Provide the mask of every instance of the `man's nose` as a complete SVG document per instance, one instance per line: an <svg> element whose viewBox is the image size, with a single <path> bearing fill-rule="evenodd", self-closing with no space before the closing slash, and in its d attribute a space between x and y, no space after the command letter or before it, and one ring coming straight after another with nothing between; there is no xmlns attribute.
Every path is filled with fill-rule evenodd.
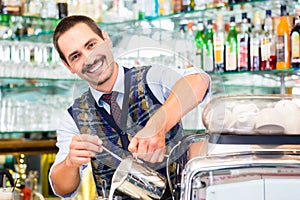
<svg viewBox="0 0 300 200"><path fill-rule="evenodd" d="M90 54L91 54L91 51L87 50L83 50L85 51L82 51L82 60L83 58L84 62L88 60L86 59L88 59Z"/></svg>

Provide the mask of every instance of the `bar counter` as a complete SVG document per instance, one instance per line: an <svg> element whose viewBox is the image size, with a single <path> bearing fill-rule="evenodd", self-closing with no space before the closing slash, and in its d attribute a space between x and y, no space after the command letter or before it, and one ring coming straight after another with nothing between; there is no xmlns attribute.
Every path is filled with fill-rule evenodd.
<svg viewBox="0 0 300 200"><path fill-rule="evenodd" d="M27 154L32 154L51 153L55 153L59 150L58 149L55 145L56 143L56 139L38 140L18 139L1 139L0 142L0 154L18 154L22 153Z"/></svg>

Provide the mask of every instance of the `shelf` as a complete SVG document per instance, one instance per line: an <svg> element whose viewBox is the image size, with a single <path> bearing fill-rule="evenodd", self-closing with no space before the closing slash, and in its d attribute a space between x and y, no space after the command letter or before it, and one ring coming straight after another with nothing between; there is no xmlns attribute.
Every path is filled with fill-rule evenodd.
<svg viewBox="0 0 300 200"><path fill-rule="evenodd" d="M240 74L245 74L243 73L250 74L283 74L281 73L289 74L293 74L297 73L298 74L300 73L299 69L298 69L288 68L290 69L280 70L269 70L253 71L243 71L235 72L231 72L217 73L219 72L213 73L219 75L223 75Z"/></svg>
<svg viewBox="0 0 300 200"><path fill-rule="evenodd" d="M153 23L165 20L168 20L172 22L177 23L181 20L196 20L196 21L200 18L204 19L215 18L218 13L222 13L225 16L233 15L238 16L242 12L254 12L259 9L260 10L264 10L267 4L268 9L279 10L280 1L273 2L269 0L255 0L250 2L244 2L235 4L223 5L218 5L215 7L209 7L197 10L186 12L173 13L166 15L162 15L155 17L151 17L143 19L139 19L125 20L114 22L98 22L99 25L110 34L114 33L118 33L122 30L125 31L129 28L134 28L141 26L142 23L146 23L151 24L151 27L153 27ZM14 36L11 36L5 39L11 39L47 42L51 42L51 36L56 25L59 23L60 19L54 18L47 18L32 16L26 16L7 14L0 14L0 22L6 23L14 26L19 23L20 24L28 24L32 25L31 29L31 33L28 35L22 35L18 34ZM293 14L294 11L293 6L300 4L295 0L289 0L287 4L290 14ZM234 12L230 12L228 8L233 7L241 6L243 5L247 5L251 6L251 9L247 8L236 10ZM161 26L158 28L166 29L168 26ZM273 12L277 15L281 14L278 12Z"/></svg>
<svg viewBox="0 0 300 200"><path fill-rule="evenodd" d="M47 81L51 83L59 81L64 82L71 82L69 83L78 82L83 82L83 80L78 78L50 78L52 77L48 78L38 77L34 78L28 77L8 77L0 76L0 80L13 81L21 81L25 80L31 82L44 81L40 86L42 87L46 85L42 85L44 84L48 84L44 82L47 82Z"/></svg>
<svg viewBox="0 0 300 200"><path fill-rule="evenodd" d="M235 92L239 92L246 93L250 91L262 91L258 93L270 94L275 93L279 93L283 94L286 93L286 89L290 88L295 87L300 84L300 73L299 69L294 69L290 68L285 70L275 70L253 71L230 72L220 73L210 73L210 75L214 81L215 87L223 87L225 91L227 89L225 88L234 90Z"/></svg>
<svg viewBox="0 0 300 200"><path fill-rule="evenodd" d="M0 135L5 134L25 134L23 135L29 134L27 135L32 134L55 134L56 132L56 130L21 130L17 131L18 130L14 131L0 131Z"/></svg>
<svg viewBox="0 0 300 200"><path fill-rule="evenodd" d="M10 84L0 85L0 90L4 91L8 91L12 90L17 91L21 91L37 89L46 89L44 90L50 89L57 88L57 85L55 84L51 84L44 83L40 84L33 84L29 85L23 84L18 85L16 84Z"/></svg>
<svg viewBox="0 0 300 200"><path fill-rule="evenodd" d="M58 142L54 139L44 140L34 140L14 139L9 139L5 140L1 139L0 142L0 154L18 154L22 153L27 154L32 154L51 153L57 153L58 149L56 146L56 142Z"/></svg>

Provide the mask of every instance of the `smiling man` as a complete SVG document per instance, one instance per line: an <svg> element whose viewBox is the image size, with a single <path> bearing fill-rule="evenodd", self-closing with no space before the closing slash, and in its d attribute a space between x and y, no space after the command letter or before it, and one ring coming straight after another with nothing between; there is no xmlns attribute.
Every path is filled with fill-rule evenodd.
<svg viewBox="0 0 300 200"><path fill-rule="evenodd" d="M56 28L53 37L54 46L57 50L64 65L69 69L71 73L75 73L89 84L89 89L77 98L61 119L60 127L57 131L57 145L59 149L55 162L51 168L49 178L52 188L56 195L62 197L72 197L76 192L81 182L82 170L91 162L96 188L99 195L103 195L101 187L104 179L110 188L112 175L119 163L107 153L102 151L102 145L122 158L133 155L143 160L145 164L165 175L165 161L169 151L183 136L183 130L180 121L182 117L201 102L209 90L210 79L208 75L193 68L183 69L173 69L161 66L148 66L127 68L119 65L115 62L111 51L112 45L108 35L90 18L76 15L63 18ZM170 196L167 192L162 198L167 200ZM123 200L131 198L122 194Z"/></svg>

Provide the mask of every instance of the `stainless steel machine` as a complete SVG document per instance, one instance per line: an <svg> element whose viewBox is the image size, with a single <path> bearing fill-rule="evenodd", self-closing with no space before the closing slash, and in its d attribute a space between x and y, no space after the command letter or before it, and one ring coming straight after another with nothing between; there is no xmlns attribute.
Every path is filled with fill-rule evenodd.
<svg viewBox="0 0 300 200"><path fill-rule="evenodd" d="M204 109L202 118L207 131L202 135L191 136L185 139L192 141L188 143L188 159L181 174L180 195L180 199L185 200L265 200L300 199L300 116L299 96L281 95L239 95L237 96L225 96L212 99ZM182 146L187 144L184 140Z"/></svg>

